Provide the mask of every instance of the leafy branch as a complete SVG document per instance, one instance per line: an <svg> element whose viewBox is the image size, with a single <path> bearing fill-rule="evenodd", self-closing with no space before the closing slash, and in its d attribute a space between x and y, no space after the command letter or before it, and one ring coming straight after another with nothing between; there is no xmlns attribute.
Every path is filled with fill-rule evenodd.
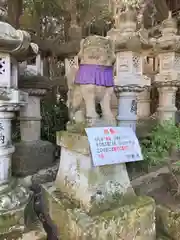
<svg viewBox="0 0 180 240"><path fill-rule="evenodd" d="M180 128L177 126L171 121L165 121L162 125L158 124L152 131L148 137L148 138L142 140L141 143L142 152L144 157L144 159L148 164L149 165L158 165L166 161L169 156L170 158L173 148L179 149L180 147Z"/></svg>

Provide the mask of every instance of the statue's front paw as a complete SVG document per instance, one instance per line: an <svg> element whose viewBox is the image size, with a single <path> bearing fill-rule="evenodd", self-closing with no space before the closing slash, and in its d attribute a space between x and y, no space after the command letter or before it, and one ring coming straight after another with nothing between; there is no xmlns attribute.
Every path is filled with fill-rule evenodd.
<svg viewBox="0 0 180 240"><path fill-rule="evenodd" d="M86 125L89 127L93 127L94 126L96 122L96 118L88 117L86 117Z"/></svg>
<svg viewBox="0 0 180 240"><path fill-rule="evenodd" d="M116 120L113 118L109 118L111 119L104 119L105 123L106 121L107 126L116 126L117 124L116 125Z"/></svg>

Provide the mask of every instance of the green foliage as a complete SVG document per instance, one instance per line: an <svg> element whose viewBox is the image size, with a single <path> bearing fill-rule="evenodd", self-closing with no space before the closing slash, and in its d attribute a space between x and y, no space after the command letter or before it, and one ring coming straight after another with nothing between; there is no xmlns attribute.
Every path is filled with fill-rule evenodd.
<svg viewBox="0 0 180 240"><path fill-rule="evenodd" d="M167 121L162 124L160 126L160 124L155 127L150 134L149 138L144 139L140 142L143 156L144 156L145 163L149 166L156 166L166 161L167 159L171 154L173 148L180 149L180 128L174 124L171 121Z"/></svg>
<svg viewBox="0 0 180 240"><path fill-rule="evenodd" d="M41 127L41 136L43 140L47 140L51 142L56 143L56 131L65 130L66 124L68 120L68 112L67 107L64 102L60 101L58 104L56 101L51 101L48 99L43 99L41 103L41 112L42 116Z"/></svg>
<svg viewBox="0 0 180 240"><path fill-rule="evenodd" d="M52 143L56 143L56 131L65 130L67 121L68 121L68 110L66 104L62 101L61 100L58 104L55 99L46 99L46 98L41 101L41 114L42 118L41 125L41 136L42 140L46 140L52 142ZM20 121L16 119L12 121L12 140L13 142L17 142L21 141L20 130Z"/></svg>
<svg viewBox="0 0 180 240"><path fill-rule="evenodd" d="M21 18L21 23L24 28L29 28L34 30L40 36L45 38L51 36L54 29L53 29L56 19L59 24L65 24L67 28L70 25L66 25L65 22L67 23L70 19L74 20L76 19L79 25L85 29L93 25L99 26L99 28L104 28L111 22L112 18L111 12L109 10L109 4L101 1L91 0L65 0L67 1L61 0L25 0L23 3L23 10L24 8L23 14ZM64 30L67 31L67 29Z"/></svg>

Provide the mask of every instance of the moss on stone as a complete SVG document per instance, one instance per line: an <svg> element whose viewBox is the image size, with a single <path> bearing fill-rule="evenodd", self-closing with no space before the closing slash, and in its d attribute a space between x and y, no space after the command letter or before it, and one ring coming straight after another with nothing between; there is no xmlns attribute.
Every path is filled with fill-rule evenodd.
<svg viewBox="0 0 180 240"><path fill-rule="evenodd" d="M12 240L13 239L19 239L21 236L24 230L24 208L20 209L3 213L0 214L0 240L3 239L3 240L6 239Z"/></svg>
<svg viewBox="0 0 180 240"><path fill-rule="evenodd" d="M80 134L85 136L86 135L85 128L86 128L88 127L86 123L76 123L72 124L71 123L67 124L67 131L71 133L75 133Z"/></svg>
<svg viewBox="0 0 180 240"><path fill-rule="evenodd" d="M163 232L168 236L175 240L179 240L180 238L180 211L173 211L167 207L166 206L158 205L156 209L156 215L157 223L156 221L157 229L157 230Z"/></svg>
<svg viewBox="0 0 180 240"><path fill-rule="evenodd" d="M144 206L151 204L155 205L155 203L153 199L147 196L141 197L143 196L138 197L136 196L132 197L132 196L129 198L124 198L121 202L118 209L114 209L110 211L106 211L100 214L99 217L101 218L111 219L112 217L119 216L123 217L124 213L126 212L130 212L134 209L136 209L137 211Z"/></svg>
<svg viewBox="0 0 180 240"><path fill-rule="evenodd" d="M65 195L65 194L58 190L57 190L53 192L53 195L56 201L63 206L64 209L72 209L72 210L76 208L80 208L80 203L76 200L72 199L71 201L68 197L68 196Z"/></svg>
<svg viewBox="0 0 180 240"><path fill-rule="evenodd" d="M116 209L104 212L98 215L91 216L81 209L76 207L76 202L75 204L67 203L67 198L64 202L63 195L57 196L56 192L49 190L44 187L46 193L49 199L50 206L51 212L51 216L57 225L60 233L63 240L79 239L88 240L109 240L120 239L133 240L131 239L140 240L155 240L155 227L154 229L155 221L155 205L154 200L148 197L137 197L133 199L130 204L125 204L116 208Z"/></svg>
<svg viewBox="0 0 180 240"><path fill-rule="evenodd" d="M86 155L89 155L90 153L89 149L89 145L87 136L75 133L71 133L67 131L58 131L60 132L56 132L57 145L67 148L69 150Z"/></svg>
<svg viewBox="0 0 180 240"><path fill-rule="evenodd" d="M22 229L20 229L16 228L18 229L13 229L12 231L9 229L10 230L5 233L3 233L1 234L0 232L0 240L6 240L4 239L9 240L18 240L22 238L23 232L22 234Z"/></svg>

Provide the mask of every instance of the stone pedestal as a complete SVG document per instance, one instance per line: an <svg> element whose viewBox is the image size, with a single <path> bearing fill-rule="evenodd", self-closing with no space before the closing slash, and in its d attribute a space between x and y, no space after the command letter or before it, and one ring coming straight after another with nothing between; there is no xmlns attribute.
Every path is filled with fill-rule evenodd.
<svg viewBox="0 0 180 240"><path fill-rule="evenodd" d="M40 97L38 96L28 96L28 104L21 109L20 114L20 124L21 140L24 141L28 141L39 140L41 135L41 118L40 101Z"/></svg>
<svg viewBox="0 0 180 240"><path fill-rule="evenodd" d="M145 89L145 90L138 94L137 103L137 118L140 119L147 119L150 115L150 101L151 103L150 96L150 89Z"/></svg>
<svg viewBox="0 0 180 240"><path fill-rule="evenodd" d="M35 173L42 169L44 169L53 165L54 164L55 154L55 148L53 144L47 141L39 140L33 140L31 141L24 141L17 143L15 143L16 150L13 156L12 168L12 172L14 176L22 177L34 174Z"/></svg>
<svg viewBox="0 0 180 240"><path fill-rule="evenodd" d="M155 219L155 203L153 199L148 197L137 197L131 198L128 202L127 200L118 206L114 207L114 209L105 211L100 214L96 215L90 215L69 200L64 198L61 192L54 187L55 186L44 185L44 192L45 196L49 201L50 214L53 220L56 224L58 228L60 235L64 239L70 240L72 239L97 240L112 240L116 239L137 240L156 240Z"/></svg>
<svg viewBox="0 0 180 240"><path fill-rule="evenodd" d="M13 174L16 176L25 176L36 173L38 170L49 167L54 163L55 159L55 147L51 142L41 140L41 121L40 100L46 93L49 88L49 81L45 78L40 76L34 80L34 77L28 77L28 80L25 76L23 77L21 76L19 83L19 87L25 91L29 94L28 99L28 104L21 109L20 114L20 123L21 139L22 141L15 144L16 151L13 155Z"/></svg>
<svg viewBox="0 0 180 240"><path fill-rule="evenodd" d="M126 126L131 127L135 132L136 127L137 113L137 94L143 90L141 87L137 86L132 86L128 85L130 86L115 86L115 92L118 99L119 100L118 111L117 119L119 127L120 126Z"/></svg>
<svg viewBox="0 0 180 240"><path fill-rule="evenodd" d="M69 198L73 199L78 202L86 212L97 211L96 207L97 203L101 204L103 208L108 208L112 203L114 194L118 196L116 200L122 196L120 195L126 193L134 196L134 192L131 186L125 164L112 165L108 166L98 167L93 167L92 162L91 155L89 151L89 145L87 137L79 134L64 132L58 132L57 135L57 145L61 146L61 153L60 164L56 179L55 184L61 191L67 194Z"/></svg>
<svg viewBox="0 0 180 240"><path fill-rule="evenodd" d="M177 35L178 29L177 22L172 16L170 11L168 18L163 21L161 25L161 37L157 39L152 39L154 46L156 52L158 52L159 62L159 73L156 75L154 83L155 83L158 89L159 95L159 105L158 110L160 123L162 123L166 120L173 120L175 123L175 114L176 110L175 103L175 97L177 89L180 85L180 56L179 52L180 48L179 40L180 42L180 36Z"/></svg>
<svg viewBox="0 0 180 240"><path fill-rule="evenodd" d="M164 84L164 87L163 85L158 87L159 97L159 105L157 111L158 111L158 115L160 123L163 123L164 121L171 120L174 122L175 122L175 116L177 109L175 105L175 103L176 93L178 88L174 86L169 86Z"/></svg>
<svg viewBox="0 0 180 240"><path fill-rule="evenodd" d="M49 205L50 215L56 224L63 239L83 239L88 240L92 239L113 240L113 239L142 240L146 239L151 240L155 240L155 204L152 198L146 197L136 197L133 190L127 173L125 164L121 164L98 167L93 166L87 137L79 134L64 132L57 132L57 144L61 146L61 155L59 168L55 183L54 185L49 184L43 185L45 197L49 200Z"/></svg>

